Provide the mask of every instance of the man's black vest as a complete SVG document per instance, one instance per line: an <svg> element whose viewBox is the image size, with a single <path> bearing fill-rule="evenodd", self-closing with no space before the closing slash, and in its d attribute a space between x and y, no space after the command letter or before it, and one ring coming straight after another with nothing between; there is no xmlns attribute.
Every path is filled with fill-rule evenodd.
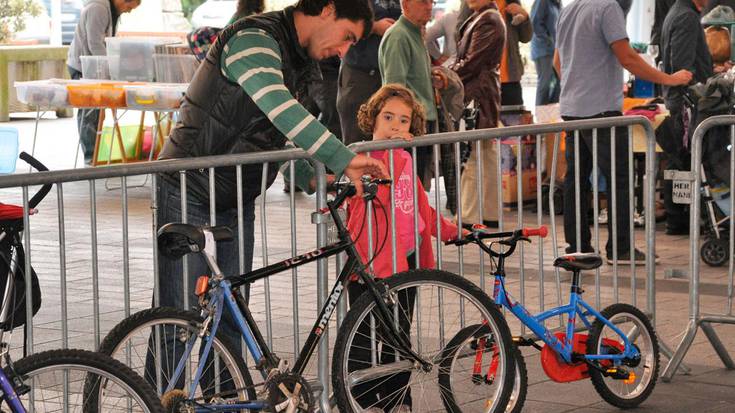
<svg viewBox="0 0 735 413"><path fill-rule="evenodd" d="M265 31L276 40L280 47L284 85L300 102L306 95L306 86L318 75L318 67L299 44L293 18L293 6L283 10L244 18L229 26L221 33L193 77L179 111L180 119L163 148L159 159L166 159L255 152L285 148L286 138L256 105L239 84L230 81L223 75L220 63L222 50L230 38L239 31L248 28L258 28ZM235 167L217 168L215 172L216 189L216 205L218 210L237 207ZM262 165L243 165L243 197L246 202L258 197L261 187ZM190 194L206 205L209 201L208 170L187 171L187 186ZM267 186L271 185L277 174L277 167L272 164L268 167ZM178 184L178 174L163 176L170 182Z"/></svg>

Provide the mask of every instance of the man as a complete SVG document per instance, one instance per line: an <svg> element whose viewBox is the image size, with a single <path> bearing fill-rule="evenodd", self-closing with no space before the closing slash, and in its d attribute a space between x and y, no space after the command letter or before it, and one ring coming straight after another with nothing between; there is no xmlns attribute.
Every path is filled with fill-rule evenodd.
<svg viewBox="0 0 735 413"><path fill-rule="evenodd" d="M633 0L577 0L561 10L558 27L555 66L561 77L560 111L564 120L574 120L620 116L623 104L623 67L638 78L670 86L685 85L692 79L691 73L685 70L670 74L663 73L650 66L631 48L626 31L625 16ZM617 231L618 263L628 263L632 260L643 263L646 255L632 247L629 233L628 162L627 128L615 128L616 205L610 207L616 210L615 220L608 220L609 235L606 250L609 264L613 258L612 229L615 224ZM579 251L588 252L593 251L589 226L581 223L580 240L576 237L575 176L574 135L569 133L566 144L567 169L564 187L564 230L569 252ZM580 214L585 220L589 205L588 195L590 191L589 177L592 169L592 130L580 131L579 147ZM608 184L607 199L611 203L613 190L612 186L611 131L605 127L597 130L597 154L598 164Z"/></svg>
<svg viewBox="0 0 735 413"><path fill-rule="evenodd" d="M378 63L378 50L382 37L388 28L392 26L401 14L400 0L372 0L374 15L374 20L371 34L353 46L344 57L341 65L338 82L337 107L342 133L342 138L345 145L365 140L365 136L358 126L357 115L360 106L367 101L370 96L381 87L381 78Z"/></svg>
<svg viewBox="0 0 735 413"><path fill-rule="evenodd" d="M243 18L223 30L198 69L180 108L180 120L162 149L160 159L183 158L236 153L249 153L283 148L287 140L304 149L336 173L344 172L358 187L358 193L363 192L359 178L364 174L387 177L387 172L381 162L351 152L307 111L298 100L306 97L305 90L316 68L316 61L336 55L342 57L353 44L370 32L372 15L368 0L299 0L297 4L278 11ZM237 233L237 192L235 170L231 168L216 168L215 177L216 224L229 226L235 235L235 241L218 244L217 256L224 275L240 273ZM262 167L258 165L243 165L242 194L245 258L242 266L246 272L251 269L254 239L254 199L260 194ZM184 294L189 294L189 303L196 303L193 289L183 291L182 261L159 257L160 306L183 307ZM208 170L187 171L188 222L197 225L210 223ZM178 174L162 175L158 187L158 225L181 221L181 194ZM194 286L196 277L208 272L206 262L193 256L189 261L189 286ZM231 317L223 317L226 332L233 338L238 336ZM268 168L268 187L275 179L277 167Z"/></svg>
<svg viewBox="0 0 735 413"><path fill-rule="evenodd" d="M695 82L705 83L713 74L713 64L700 20L700 10L705 6L706 0L677 0L669 11L663 23L661 37L661 50L663 69L667 74L684 69L692 72ZM688 170L690 165L688 142L696 126L696 107L689 111L684 105L685 87L663 87L664 101L673 122L670 129L673 133L662 146L667 160L667 169ZM666 210L666 233L670 235L685 235L689 233L689 214L685 205L675 204L672 199L672 181L666 179L664 189L664 203Z"/></svg>
<svg viewBox="0 0 735 413"><path fill-rule="evenodd" d="M402 16L385 33L379 47L378 60L382 84L395 83L405 86L414 93L426 111L427 134L436 132L437 113L432 82L431 65L428 53L422 35L426 25L430 21L433 5L433 0L401 0ZM424 147L417 150L417 175L422 181L424 188L429 189L431 178L428 173L431 159L431 148Z"/></svg>
<svg viewBox="0 0 735 413"><path fill-rule="evenodd" d="M558 102L560 89L559 81L553 70L553 57L556 40L556 27L561 7L560 0L536 0L532 6L530 19L533 27L533 36L531 42L531 58L534 62L538 77L535 106L545 105Z"/></svg>
<svg viewBox="0 0 735 413"><path fill-rule="evenodd" d="M123 13L127 13L140 6L140 0L90 0L82 10L68 54L67 61L68 70L72 79L80 79L82 75L82 68L80 56L106 56L105 38L115 36L119 19ZM92 160L100 114L99 109L79 109L77 113L77 124L85 162L89 164Z"/></svg>

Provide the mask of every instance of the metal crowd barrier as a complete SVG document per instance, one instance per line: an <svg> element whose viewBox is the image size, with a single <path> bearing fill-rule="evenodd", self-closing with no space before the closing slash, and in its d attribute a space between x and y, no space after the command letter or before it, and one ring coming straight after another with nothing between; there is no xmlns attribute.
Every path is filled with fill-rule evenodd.
<svg viewBox="0 0 735 413"><path fill-rule="evenodd" d="M689 322L681 341L662 374L663 381L670 381L693 342L700 327L727 369L735 369L735 364L713 328L713 324L735 324L735 316L733 312L733 293L734 271L733 253L735 229L735 222L730 215L727 227L727 252L729 257L728 272L727 303L723 313L705 313L701 311L700 291L701 275L700 248L703 244L701 241L700 220L702 216L702 208L707 208L707 217L714 219L712 196L703 167L703 145L708 132L719 126L729 126L730 178L730 190L728 203L731 212L735 210L734 199L732 195L732 183L735 179L735 116L727 115L708 118L699 125L693 134L691 150L691 170L687 173L678 172L685 178L692 183L691 192L690 223L690 267Z"/></svg>
<svg viewBox="0 0 735 413"><path fill-rule="evenodd" d="M156 188L156 173L179 173L184 177L184 171L197 169L213 171L215 167L236 166L238 184L242 179L242 164L263 164L262 190L265 194L265 170L271 162L290 162L289 176L294 176L293 161L308 157L300 148L263 153L194 158L74 170L47 172L0 177L0 188L22 188L21 202L27 207L29 186L56 183L59 265L52 265L49 257L35 257L31 234L38 230L36 226L27 225L24 239L26 251L26 269L41 260L46 273L58 270L60 279L60 327L63 347L69 345L70 339L76 344L80 340L92 340L95 349L106 332L103 322L111 326L132 312L134 306L150 306L150 278L131 282L131 262L143 268L149 268L149 262L134 253L150 247L153 279L157 280L157 255L155 238L157 201L156 190L152 191L150 205L153 209L151 238L144 237L142 248L139 239L131 240L128 204L141 196L140 192L130 193L127 184L131 177L154 174L153 187ZM591 129L595 131L605 128L628 128L628 153L616 156L628 156L628 192L631 211L634 197L632 128L636 125L643 128L645 139L645 176L655 177L655 140L651 123L645 117L618 117L549 124L541 124L437 134L418 138L411 142L393 140L358 144L353 147L359 152L406 148L413 153L413 165L416 172L416 148L430 147L433 154L434 177L433 194L429 195L430 202L441 213L443 200L439 174L442 148L451 148L452 163L457 170L461 169L460 143L469 141L476 152L475 162L478 173L477 196L492 182L483 182L482 151L494 146L496 150L496 182L499 229L509 230L526 225L551 225L551 246L539 238L531 248L519 247L516 261L507 261L509 278L519 283L521 303L528 306L527 297L534 293L538 295L538 310L543 311L547 306L546 274L554 272L552 300L561 305L563 275L543 257L550 255L555 258L559 255L554 200L555 181L561 135L564 131L578 151L579 131ZM108 222L97 222L103 209L115 208L118 204L120 209L122 244L122 284L123 310L117 312L101 308L111 306L109 294L100 294L107 286L100 283L100 272L111 270L100 263L100 250L110 246L100 244L98 233L109 228ZM262 195L256 202L260 223L260 244L256 243L261 249L260 264L265 265L274 254L269 253L268 229L289 227L291 238L290 248L270 243L271 250L286 257L309 248L315 240L319 247L327 244L328 223L317 220L317 240L297 237L300 220L296 216L298 208L292 185L288 208L290 217L289 225L279 220L267 220L272 209L267 206L267 197ZM644 192L646 248L648 252L643 287L638 283L636 265L630 264L630 303L636 304L640 290L645 297L645 310L655 317L655 268L654 264L655 238L654 199L655 179L646 179ZM481 254L466 247L454 253L437 240L435 247L437 267L453 271L470 278L486 290L485 277L490 267ZM518 165L515 177L517 211L507 213L503 198L501 144L517 148ZM536 137L535 145L536 213L524 212L523 154L526 143L520 137ZM80 317L81 306L76 305L69 311L69 288L74 287L72 294L78 291L79 284L91 283L92 327L80 337L78 328L69 329L68 319ZM79 181L88 182L89 221L81 222L74 218L75 226L67 227L65 205L79 205L79 199L68 199L64 189ZM280 339L280 353L289 353L292 349L284 349L283 337L275 337L271 284L266 279L262 289L262 311L254 311L259 322L263 322L268 344ZM600 305L621 301L619 275L629 268L615 263L612 267L612 291L601 291L601 269L595 272L595 304ZM543 213L542 187L543 139L553 134L554 140L551 167L546 173L551 177L548 203L551 215L547 217ZM292 316L293 327L292 336L293 354L297 354L300 343L299 311L303 311L305 305L300 299L298 275L295 269L290 278L293 311ZM122 181L119 203L98 205L96 180L117 178ZM326 334L320 345L316 371L325 391L329 385L329 340ZM326 299L330 266L327 260L319 260L316 267L317 310ZM318 211L326 205L326 172L323 165L316 163L317 191L312 211ZM593 155L593 195L594 215L593 244L599 252L598 197L596 159ZM79 247L81 238L89 236L91 241L91 258L67 262L67 250ZM462 223L462 191L460 173L455 175L458 224ZM576 233L586 222L586 213L576 213ZM538 277L538 288L531 293L532 283L526 279L532 275L533 267ZM242 206L238 210L240 240L243 240L242 211ZM80 277L78 269L91 266L90 277ZM341 300L337 320L341 320L346 310L346 303ZM210 198L214 200L214 177L210 172ZM613 217L630 220L631 243L634 243L632 213L631 217ZM130 296L135 289L144 291L143 299ZM397 232L392 227L390 244L395 245ZM158 285L153 285L154 305L158 300ZM322 393L322 406L327 406L328 390ZM538 262L532 267L528 258L535 254ZM33 350L34 337L31 333L26 340ZM49 211L50 198L40 209ZM239 245L239 254L242 267L243 246ZM483 211L483 199L478 199L479 210ZM335 268L341 267L341 259L337 256ZM185 194L186 181L182 179L182 189ZM242 191L238 189L238 199L242 199ZM213 200L210 207L213 212L216 207ZM575 183L577 189L581 185L579 178ZM44 232L44 238L55 238ZM391 215L395 215L395 208L391 206ZM182 210L187 201L182 198ZM592 141L596 145L596 131ZM414 207L416 202L414 187Z"/></svg>

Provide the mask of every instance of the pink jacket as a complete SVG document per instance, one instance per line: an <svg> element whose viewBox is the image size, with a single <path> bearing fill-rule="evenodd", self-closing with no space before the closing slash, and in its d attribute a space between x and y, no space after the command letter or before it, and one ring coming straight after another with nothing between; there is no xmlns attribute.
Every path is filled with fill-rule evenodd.
<svg viewBox="0 0 735 413"><path fill-rule="evenodd" d="M390 203L391 199L390 191L392 187L381 185L373 202L374 219L372 227L373 254L375 254L385 239L382 251L375 258L373 262L374 274L376 278L386 278L394 274L392 266L390 233L391 229ZM424 229L420 234L421 240L418 248L420 268L434 268L435 264L434 254L432 246L432 237L437 235L436 226L437 212L429 205L427 196L419 179L417 183L417 200L419 213L426 224ZM363 262L368 263L369 244L367 212L367 204L363 199L354 197L349 202L347 210L347 228L352 235L357 250ZM457 238L458 231L456 225L449 220L440 215L442 242ZM395 252L397 260L396 272L408 270L407 253L405 246L397 239ZM395 176L399 177L406 163L401 156L394 156ZM389 169L388 151L386 151L382 160Z"/></svg>

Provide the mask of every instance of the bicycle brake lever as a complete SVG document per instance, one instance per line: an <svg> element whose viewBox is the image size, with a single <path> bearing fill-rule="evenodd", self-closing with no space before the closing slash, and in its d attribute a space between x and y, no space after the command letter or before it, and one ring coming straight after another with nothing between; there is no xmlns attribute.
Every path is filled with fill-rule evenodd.
<svg viewBox="0 0 735 413"><path fill-rule="evenodd" d="M520 241L524 241L526 242L531 243L531 240L529 238L525 237L519 237L518 240Z"/></svg>

